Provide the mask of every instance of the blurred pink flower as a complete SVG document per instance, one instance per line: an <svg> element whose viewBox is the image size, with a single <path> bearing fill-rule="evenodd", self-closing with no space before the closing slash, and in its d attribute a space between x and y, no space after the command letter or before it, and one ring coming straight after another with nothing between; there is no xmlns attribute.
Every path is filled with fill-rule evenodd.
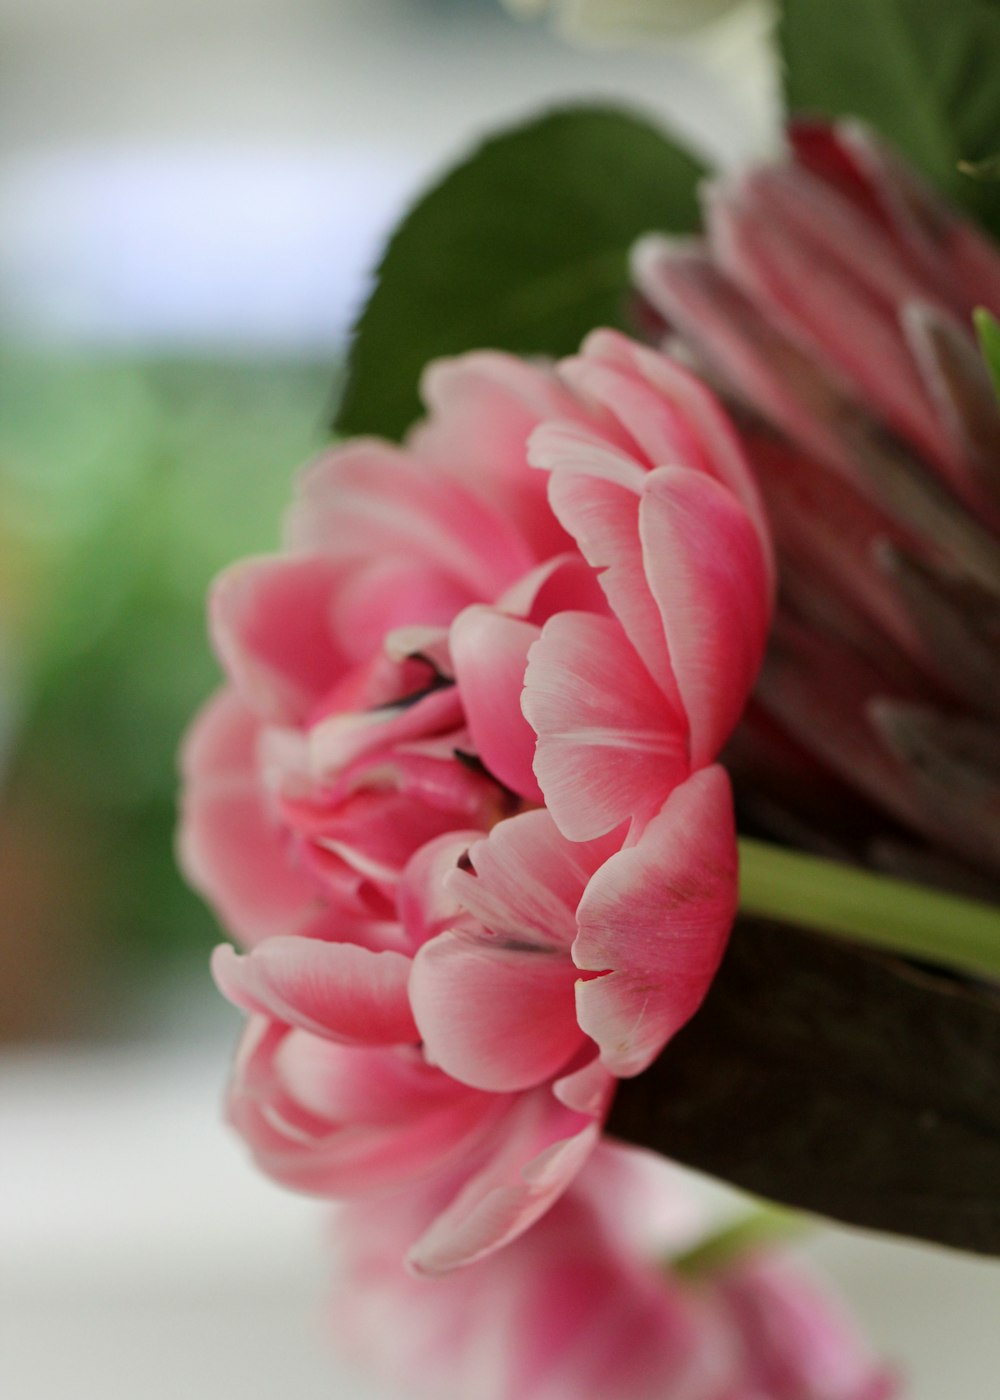
<svg viewBox="0 0 1000 1400"><path fill-rule="evenodd" d="M722 1326L729 1329L739 1380L716 1400L885 1400L897 1393L897 1383L889 1370L873 1364L844 1308L791 1257L776 1249L758 1246L721 1267L710 1281L713 1307Z"/></svg>
<svg viewBox="0 0 1000 1400"><path fill-rule="evenodd" d="M414 1395L453 1400L888 1400L895 1388L887 1372L875 1364L838 1305L801 1266L772 1248L761 1246L694 1276L670 1269L669 1255L690 1245L702 1223L677 1172L643 1154L605 1144L595 1152L570 1188L532 1231L502 1253L475 1264L460 1276L429 1280L412 1277L400 1263L401 1245L437 1207L433 1194L415 1194L385 1203L350 1206L338 1214L335 1230L341 1263L332 1310L335 1334L343 1353Z"/></svg>
<svg viewBox="0 0 1000 1400"><path fill-rule="evenodd" d="M474 1259L523 1232L567 1187L596 1142L617 1076L639 1072L699 1006L721 957L736 905L736 846L728 779L712 760L738 719L762 656L770 613L772 565L761 506L731 428L707 391L674 363L611 332L595 333L576 357L549 369L486 353L431 367L424 383L431 414L402 448L362 441L329 452L302 480L288 525L286 554L236 565L215 585L212 634L231 683L196 722L186 748L181 855L189 874L250 953L219 949L213 966L223 992L251 1015L230 1097L230 1115L267 1171L288 1184L330 1196L389 1190L449 1170L456 1194L411 1252L413 1266L434 1273Z"/></svg>
<svg viewBox="0 0 1000 1400"><path fill-rule="evenodd" d="M645 239L635 251L635 276L669 343L726 395L765 500L781 565L781 604L751 719L730 756L741 778L743 809L773 835L884 865L906 875L982 889L982 876L1000 877L1000 770L997 765L1000 680L996 650L1000 598L1000 409L973 331L971 313L978 304L1000 314L1000 250L869 131L857 126L798 123L786 158L720 177L706 187L704 240Z"/></svg>

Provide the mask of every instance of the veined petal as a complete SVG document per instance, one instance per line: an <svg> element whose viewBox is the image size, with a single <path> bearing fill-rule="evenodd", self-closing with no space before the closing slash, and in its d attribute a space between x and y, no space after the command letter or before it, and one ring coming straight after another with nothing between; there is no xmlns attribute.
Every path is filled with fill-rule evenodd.
<svg viewBox="0 0 1000 1400"><path fill-rule="evenodd" d="M631 817L646 818L658 809L668 791L688 773L687 725L659 691L615 620L579 613L561 613L549 620L530 652L521 707L538 737L534 769L548 806L561 832L574 842L606 834Z"/></svg>
<svg viewBox="0 0 1000 1400"><path fill-rule="evenodd" d="M297 937L275 937L268 940L241 958L228 944L215 949L211 969L221 991L230 1001L248 1012L269 1014L282 1022L342 1043L379 1045L419 1041L419 1036L408 999L410 959L399 952L377 952L349 943L332 943Z"/></svg>
<svg viewBox="0 0 1000 1400"><path fill-rule="evenodd" d="M539 635L539 628L484 606L472 606L459 615L452 626L450 645L458 686L475 749L484 766L502 784L529 801L542 801L541 792L532 769L536 737L522 714L520 703L529 648Z"/></svg>
<svg viewBox="0 0 1000 1400"><path fill-rule="evenodd" d="M499 1092L527 1089L548 1079L570 1060L585 1039L576 1020L573 986L577 974L568 953L504 939L448 930L424 945L414 959L410 987L412 1005L428 1059L456 1079L475 1088Z"/></svg>
<svg viewBox="0 0 1000 1400"><path fill-rule="evenodd" d="M639 512L639 530L649 585L661 611L670 659L690 727L691 765L696 768L713 761L738 720L760 668L770 619L771 585L756 530L740 503L727 488L706 475L681 468L659 468L648 476Z"/></svg>
<svg viewBox="0 0 1000 1400"><path fill-rule="evenodd" d="M721 767L700 770L672 792L660 813L647 825L637 844L613 855L594 875L577 910L580 930L572 951L577 967L606 974L577 984L577 1009L580 1026L600 1045L602 1062L617 1076L633 1076L648 1066L671 1037L697 1011L721 960L738 902L737 850L729 781Z"/></svg>

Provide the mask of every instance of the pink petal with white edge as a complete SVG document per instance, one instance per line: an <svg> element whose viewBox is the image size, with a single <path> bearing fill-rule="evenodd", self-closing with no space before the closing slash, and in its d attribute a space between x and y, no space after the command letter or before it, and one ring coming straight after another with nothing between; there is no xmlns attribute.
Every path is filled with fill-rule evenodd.
<svg viewBox="0 0 1000 1400"><path fill-rule="evenodd" d="M476 753L489 772L502 784L529 801L540 802L543 798L532 768L536 737L522 714L520 703L529 646L540 636L537 626L506 616L485 606L474 606L461 613L452 626L450 644L457 682Z"/></svg>
<svg viewBox="0 0 1000 1400"><path fill-rule="evenodd" d="M615 453L607 445L576 430L548 424L532 437L532 461L550 468L549 497L553 509L576 540L588 564L598 572L601 588L633 647L665 696L679 706L679 699L666 648L661 616L648 587L639 539L638 516L640 498L648 473L635 461Z"/></svg>
<svg viewBox="0 0 1000 1400"><path fill-rule="evenodd" d="M228 929L248 946L274 934L300 932L302 924L319 913L320 885L292 860L286 835L274 824L264 809L256 758L259 729L258 722L234 691L224 689L206 704L187 734L181 756L183 780L178 857L187 879L213 906Z"/></svg>
<svg viewBox="0 0 1000 1400"><path fill-rule="evenodd" d="M570 1060L584 1040L577 1022L573 989L577 974L567 951L555 951L476 934L448 930L424 945L414 960L410 986L411 1001L428 1059L454 1078L472 1087L498 1092L526 1089L549 1079Z"/></svg>
<svg viewBox="0 0 1000 1400"><path fill-rule="evenodd" d="M640 376L656 397L669 401L673 414L685 427L688 456L676 461L651 455L653 446L640 432L639 441L649 454L651 466L686 465L703 470L731 489L755 524L772 580L775 573L771 535L763 500L733 424L710 389L696 376L675 359L612 330L596 330L584 342L580 358L596 358Z"/></svg>
<svg viewBox="0 0 1000 1400"><path fill-rule="evenodd" d="M548 811L538 810L518 814L497 824L486 838L469 847L468 856L474 873L457 868L444 878L448 888L470 916L499 938L545 950L568 952L577 931L575 910L591 875L621 842L615 837L587 842L572 842L561 835Z"/></svg>
<svg viewBox="0 0 1000 1400"><path fill-rule="evenodd" d="M727 488L708 476L681 468L659 468L648 476L640 507L639 526L647 577L662 616L669 654L690 727L691 766L695 769L713 761L740 718L761 664L771 615L770 582L756 530L740 503Z"/></svg>
<svg viewBox="0 0 1000 1400"><path fill-rule="evenodd" d="M729 779L718 766L698 771L670 795L659 814L645 828L637 844L614 854L595 874L578 906L579 932L573 948L574 962L582 969L606 974L577 984L577 1012L580 1025L598 1044L605 1067L624 1078L643 1071L700 1006L721 960L738 903L737 849Z"/></svg>
<svg viewBox="0 0 1000 1400"><path fill-rule="evenodd" d="M227 944L214 950L211 969L221 992L234 1004L251 1013L266 1013L281 1021L341 1043L380 1045L415 1042L420 1040L407 995L411 959L395 951L376 952L348 943L330 943L297 937L278 937L267 940L243 958Z"/></svg>
<svg viewBox="0 0 1000 1400"><path fill-rule="evenodd" d="M501 1144L499 1151L469 1180L449 1206L444 1209L410 1251L407 1261L413 1271L422 1275L439 1275L493 1253L520 1235L539 1219L570 1185L600 1140L600 1125L608 1103L604 1103L599 1121L574 1112L558 1102L549 1088L539 1088L520 1096L506 1122L498 1126L494 1140Z"/></svg>
<svg viewBox="0 0 1000 1400"><path fill-rule="evenodd" d="M630 818L647 819L659 808L668 792L689 773L686 725L653 682L616 621L587 614L565 612L550 619L530 651L521 708L538 737L534 768L547 804L562 834L575 842L603 835Z"/></svg>
<svg viewBox="0 0 1000 1400"><path fill-rule="evenodd" d="M616 418L634 445L633 452L646 469L662 465L681 465L698 470L708 470L708 461L700 442L666 396L655 392L631 366L603 361L592 354L582 354L562 362L561 370L581 396L602 407Z"/></svg>
<svg viewBox="0 0 1000 1400"><path fill-rule="evenodd" d="M303 557L276 556L244 560L223 572L213 584L209 604L210 625L215 648L241 698L262 720L282 724L298 724L344 669L345 661L334 644L332 600L343 571L329 559L312 555Z"/></svg>

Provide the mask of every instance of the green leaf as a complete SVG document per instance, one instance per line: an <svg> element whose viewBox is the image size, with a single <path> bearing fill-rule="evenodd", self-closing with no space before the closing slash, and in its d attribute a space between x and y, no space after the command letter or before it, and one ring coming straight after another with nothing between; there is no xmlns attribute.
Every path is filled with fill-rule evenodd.
<svg viewBox="0 0 1000 1400"><path fill-rule="evenodd" d="M995 152L1000 125L1000 6L993 0L817 0L784 0L778 32L785 68L785 92L789 110L832 117L851 114L867 120L941 187L996 229L1000 226L1000 194L993 188L978 185L960 174L960 162L975 162Z"/></svg>
<svg viewBox="0 0 1000 1400"><path fill-rule="evenodd" d="M996 992L776 924L746 918L738 923L722 968L701 1011L644 1074L620 1084L608 1130L764 1197L855 1225L895 1232L982 1253L1000 1254L1000 997Z"/></svg>
<svg viewBox="0 0 1000 1400"><path fill-rule="evenodd" d="M699 225L696 187L704 169L651 123L614 108L580 108L557 111L492 137L418 202L392 236L378 272L375 289L356 326L344 395L334 424L339 432L400 436L419 414L417 387L422 368L430 359L485 346L525 354L560 355L574 351L589 330L599 325L627 326L629 291L627 253L636 237L653 229L687 233Z"/></svg>
<svg viewBox="0 0 1000 1400"><path fill-rule="evenodd" d="M985 308L978 308L974 313L974 319L981 349L992 379L998 401L1000 401L1000 322Z"/></svg>

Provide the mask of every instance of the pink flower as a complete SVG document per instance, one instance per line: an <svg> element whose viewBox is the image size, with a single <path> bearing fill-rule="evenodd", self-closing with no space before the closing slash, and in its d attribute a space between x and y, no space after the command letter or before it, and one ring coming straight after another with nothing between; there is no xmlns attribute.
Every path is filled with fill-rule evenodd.
<svg viewBox="0 0 1000 1400"><path fill-rule="evenodd" d="M668 336L739 408L740 436L767 504L782 572L782 601L753 716L730 757L741 772L743 805L777 836L888 863L910 878L940 879L939 855L924 859L928 845L995 878L1000 871L1000 783L985 756L996 749L996 664L984 627L1000 606L1000 412L970 317L977 304L1000 313L1000 250L868 130L848 124L794 124L786 158L718 178L706 189L704 241L643 240L635 254L635 277Z"/></svg>
<svg viewBox="0 0 1000 1400"><path fill-rule="evenodd" d="M761 507L730 426L705 388L663 356L604 331L553 370L486 354L430 368L424 386L432 414L401 449L365 441L332 451L305 475L289 518L286 554L236 565L215 586L212 632L230 684L196 723L186 749L182 856L190 874L250 953L219 949L213 966L222 991L251 1016L230 1095L230 1114L265 1170L288 1184L330 1196L385 1192L447 1173L454 1194L410 1251L413 1267L436 1273L477 1258L523 1233L564 1191L596 1143L617 1076L639 1072L699 1006L723 952L736 901L735 837L728 780L712 760L737 721L761 658L769 619L772 567Z"/></svg>
<svg viewBox="0 0 1000 1400"><path fill-rule="evenodd" d="M760 1248L693 1279L664 1265L665 1256L691 1243L699 1218L674 1171L642 1155L604 1144L539 1226L502 1253L474 1265L460 1276L431 1280L416 1279L400 1265L400 1241L410 1236L437 1205L427 1192L376 1205L352 1206L338 1215L336 1229L342 1263L332 1313L336 1338L346 1354L412 1394L462 1400L887 1400L894 1388L886 1372L875 1366L846 1317L804 1269L773 1250Z"/></svg>
<svg viewBox="0 0 1000 1400"><path fill-rule="evenodd" d="M788 1256L767 1247L758 1247L723 1266L711 1282L713 1305L723 1326L731 1331L740 1379L720 1400L865 1400L888 1400L898 1389L890 1371L875 1366L859 1343L852 1321L834 1298Z"/></svg>
<svg viewBox="0 0 1000 1400"><path fill-rule="evenodd" d="M228 945L217 950L212 966L224 994L251 1015L230 1097L230 1115L265 1171L288 1185L332 1197L383 1193L447 1170L456 1184L455 1194L419 1239L408 1240L410 1264L423 1273L441 1273L489 1253L525 1231L560 1196L596 1144L617 1074L637 1071L695 1008L718 962L734 911L735 879L732 817L724 775L713 767L679 787L636 845L621 851L614 835L583 844L566 841L544 810L526 812L498 824L486 840L462 831L431 841L410 860L399 891L400 922L382 944L272 936L241 959ZM573 953L590 951L630 929L637 945L632 973L581 980ZM587 995L608 985L608 995L593 1002ZM649 1010L637 1018L636 1000Z"/></svg>

